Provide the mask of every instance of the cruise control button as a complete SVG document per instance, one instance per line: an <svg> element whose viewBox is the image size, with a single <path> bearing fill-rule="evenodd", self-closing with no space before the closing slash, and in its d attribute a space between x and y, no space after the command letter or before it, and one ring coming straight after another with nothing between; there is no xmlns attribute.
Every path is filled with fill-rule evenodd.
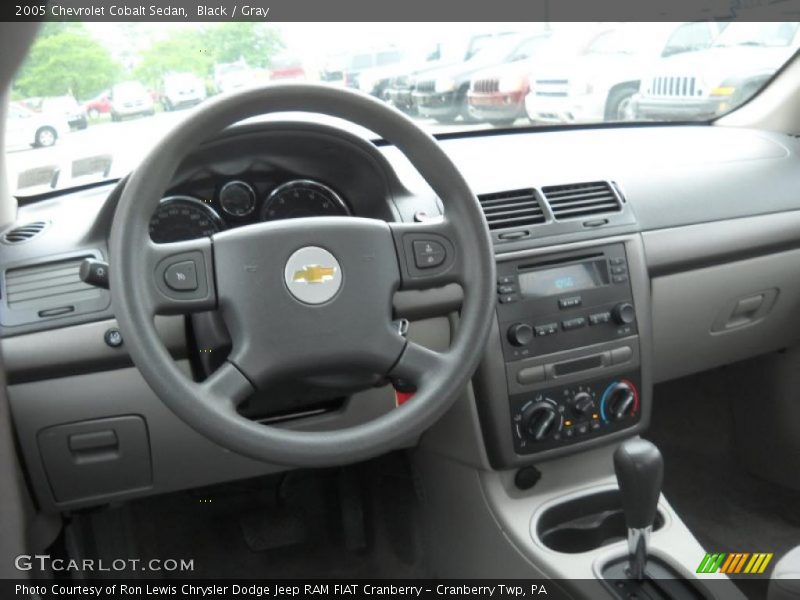
<svg viewBox="0 0 800 600"><path fill-rule="evenodd" d="M515 277L513 276L499 276L497 282L502 285L505 284L514 284L515 282Z"/></svg>
<svg viewBox="0 0 800 600"><path fill-rule="evenodd" d="M517 291L515 286L511 285L501 285L499 286L498 286L497 290L499 294L505 294L503 295L515 293Z"/></svg>
<svg viewBox="0 0 800 600"><path fill-rule="evenodd" d="M611 318L611 313L607 311L608 312L597 313L589 315L589 324L592 326L609 322Z"/></svg>
<svg viewBox="0 0 800 600"><path fill-rule="evenodd" d="M621 266L612 266L611 269L611 273L615 275L626 274L627 272L627 268L623 265L619 265Z"/></svg>
<svg viewBox="0 0 800 600"><path fill-rule="evenodd" d="M628 276L626 275L616 275L612 277L613 283L624 283L628 281Z"/></svg>
<svg viewBox="0 0 800 600"><path fill-rule="evenodd" d="M421 269L437 267L444 263L446 256L446 250L442 244L434 240L417 240L413 242L414 258L416 267Z"/></svg>
<svg viewBox="0 0 800 600"><path fill-rule="evenodd" d="M512 303L517 301L519 299L517 294L508 294L506 295L500 295L498 298L499 302L502 304Z"/></svg>
<svg viewBox="0 0 800 600"><path fill-rule="evenodd" d="M566 331L581 328L586 325L586 319L583 317L577 317L562 321L562 328Z"/></svg>
<svg viewBox="0 0 800 600"><path fill-rule="evenodd" d="M625 264L625 258L623 257L614 257L610 259L610 263L613 265L620 265Z"/></svg>
<svg viewBox="0 0 800 600"><path fill-rule="evenodd" d="M176 263L168 267L164 273L164 279L167 286L176 291L193 291L198 289L196 266L194 261L189 260Z"/></svg>

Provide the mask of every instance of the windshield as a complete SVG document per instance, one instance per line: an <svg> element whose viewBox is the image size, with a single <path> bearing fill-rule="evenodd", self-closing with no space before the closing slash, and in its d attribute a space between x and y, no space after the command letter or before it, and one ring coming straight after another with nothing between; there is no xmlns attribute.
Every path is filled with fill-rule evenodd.
<svg viewBox="0 0 800 600"><path fill-rule="evenodd" d="M44 24L11 88L12 109L7 114L5 153L18 196L34 195L50 189L23 185L35 179L25 174L50 168L52 188L63 188L126 176L167 132L215 97L278 81L307 81L360 91L400 110L432 134L503 128L565 127L608 122L707 121L736 108L758 91L798 48L798 22L704 22L640 23L447 23L337 23L334 36L328 23L217 22L213 23L79 22ZM287 117L331 122L320 116L292 114ZM376 136L345 123L335 123L370 138ZM95 173L75 165L98 165ZM273 115L263 118L282 119L288 115Z"/></svg>
<svg viewBox="0 0 800 600"><path fill-rule="evenodd" d="M784 22L782 23L733 23L719 36L714 45L719 47L734 46L756 46L783 47L791 45L797 33L798 23Z"/></svg>

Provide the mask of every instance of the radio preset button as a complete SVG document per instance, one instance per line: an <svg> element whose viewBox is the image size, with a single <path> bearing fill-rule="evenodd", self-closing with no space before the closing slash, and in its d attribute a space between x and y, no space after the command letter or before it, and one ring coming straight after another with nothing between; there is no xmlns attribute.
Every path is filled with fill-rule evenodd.
<svg viewBox="0 0 800 600"><path fill-rule="evenodd" d="M567 331L584 327L586 324L586 317L574 317L576 318L567 319L562 322L562 328Z"/></svg>
<svg viewBox="0 0 800 600"><path fill-rule="evenodd" d="M558 300L559 307L562 309L577 307L582 304L582 300L581 296L571 296L569 297L565 297Z"/></svg>
<svg viewBox="0 0 800 600"><path fill-rule="evenodd" d="M558 323L550 323L546 324L535 326L535 333L537 337L552 335L556 334L558 331Z"/></svg>
<svg viewBox="0 0 800 600"><path fill-rule="evenodd" d="M589 315L589 324L593 326L596 325L607 323L611 320L611 313L607 311L606 312L596 313Z"/></svg>

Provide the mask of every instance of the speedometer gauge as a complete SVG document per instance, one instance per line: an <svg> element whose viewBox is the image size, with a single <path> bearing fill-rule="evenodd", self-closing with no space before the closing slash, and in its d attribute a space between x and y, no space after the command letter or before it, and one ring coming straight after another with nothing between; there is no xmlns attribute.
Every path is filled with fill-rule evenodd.
<svg viewBox="0 0 800 600"><path fill-rule="evenodd" d="M317 216L346 216L350 213L346 205L339 195L327 186L311 180L294 180L283 184L274 189L263 204L260 215L262 221Z"/></svg>
<svg viewBox="0 0 800 600"><path fill-rule="evenodd" d="M188 196L172 196L162 199L158 208L151 218L149 231L152 241L156 243L167 243L209 237L223 229L223 222L215 210L198 199Z"/></svg>

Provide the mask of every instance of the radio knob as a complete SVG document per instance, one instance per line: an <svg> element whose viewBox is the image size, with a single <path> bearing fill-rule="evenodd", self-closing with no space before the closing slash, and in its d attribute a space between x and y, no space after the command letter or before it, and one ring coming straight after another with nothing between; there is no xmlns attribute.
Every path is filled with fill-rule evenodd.
<svg viewBox="0 0 800 600"><path fill-rule="evenodd" d="M621 381L614 384L607 392L607 396L605 406L605 413L607 420L614 421L618 421L634 414L636 406L636 392L632 385L624 381Z"/></svg>
<svg viewBox="0 0 800 600"><path fill-rule="evenodd" d="M515 346L524 346L529 344L532 340L534 336L534 330L529 324L523 323L517 323L510 326L507 333L507 337L510 343Z"/></svg>
<svg viewBox="0 0 800 600"><path fill-rule="evenodd" d="M586 392L579 392L574 396L572 406L574 413L575 411L576 416L583 417L587 415L593 410L595 405L594 400L590 394Z"/></svg>
<svg viewBox="0 0 800 600"><path fill-rule="evenodd" d="M633 305L627 301L616 305L612 310L612 317L617 324L624 325L633 323L635 319L635 310Z"/></svg>
<svg viewBox="0 0 800 600"><path fill-rule="evenodd" d="M536 441L542 441L548 439L560 429L561 423L561 418L558 412L553 405L547 402L542 402L529 407L523 414L523 422L524 430L530 438Z"/></svg>

